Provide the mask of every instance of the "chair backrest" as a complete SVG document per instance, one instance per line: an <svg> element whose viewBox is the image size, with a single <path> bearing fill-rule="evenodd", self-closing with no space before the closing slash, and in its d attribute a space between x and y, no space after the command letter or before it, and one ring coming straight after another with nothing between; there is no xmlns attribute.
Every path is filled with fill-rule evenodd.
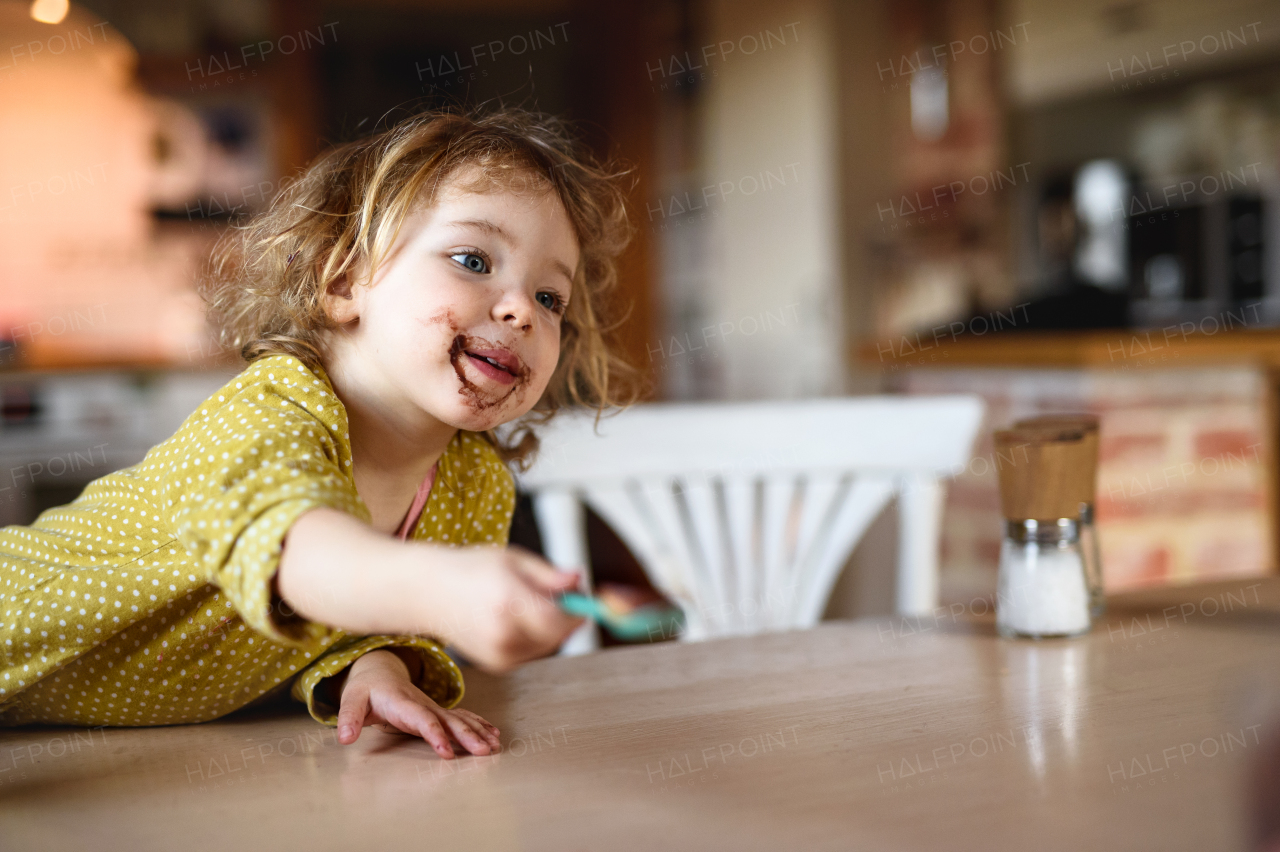
<svg viewBox="0 0 1280 852"><path fill-rule="evenodd" d="M534 493L538 521L551 561L564 566L586 559L581 522L572 509L578 499L590 505L634 552L657 587L686 609L685 639L808 626L818 622L840 570L859 538L892 496L940 482L965 466L984 409L979 397L876 397L783 402L640 405L599 421L578 412L559 416L541 432L542 449L534 466L520 477L523 489ZM937 519L924 518L913 526L933 539L919 552L933 551L932 570L936 573ZM924 513L939 511L939 499L914 500Z"/></svg>

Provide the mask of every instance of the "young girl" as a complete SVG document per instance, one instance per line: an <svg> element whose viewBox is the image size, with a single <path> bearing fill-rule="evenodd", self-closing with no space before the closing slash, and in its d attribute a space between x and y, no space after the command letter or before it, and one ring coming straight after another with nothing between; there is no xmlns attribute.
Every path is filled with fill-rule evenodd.
<svg viewBox="0 0 1280 852"><path fill-rule="evenodd" d="M528 552L504 549L514 505L514 483L505 461L523 462L537 445L527 426L500 441L493 428L531 413L543 420L567 403L612 405L619 366L604 344L598 316L628 229L617 179L583 154L554 120L508 109L485 117L432 112L326 154L275 200L270 210L223 245L204 293L224 342L239 350L250 366L202 404L173 436L132 467L95 480L72 504L46 511L31 525L0 528L0 724L157 725L207 721L288 691L349 744L367 724L424 737L446 760L454 756L451 739L475 755L499 749L498 729L459 705L464 688L461 672L441 646L452 646L484 670L499 673L553 651L582 621L562 614L551 599L577 582Z"/></svg>

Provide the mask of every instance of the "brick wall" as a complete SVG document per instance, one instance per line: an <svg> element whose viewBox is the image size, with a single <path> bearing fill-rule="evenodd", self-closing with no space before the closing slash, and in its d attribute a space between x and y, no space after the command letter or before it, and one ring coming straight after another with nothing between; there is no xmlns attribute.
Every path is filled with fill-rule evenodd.
<svg viewBox="0 0 1280 852"><path fill-rule="evenodd" d="M925 369L900 373L888 379L892 390L913 394L972 392L983 396L988 406L987 418L970 465L950 484L943 524L942 591L947 603L994 592L1001 530L997 479L990 432L1021 418L1043 413L1088 411L1101 416L1101 442L1097 513L1106 587L1111 591L1165 583L1262 574L1274 570L1268 509L1265 433L1265 374L1252 368L1136 371Z"/></svg>

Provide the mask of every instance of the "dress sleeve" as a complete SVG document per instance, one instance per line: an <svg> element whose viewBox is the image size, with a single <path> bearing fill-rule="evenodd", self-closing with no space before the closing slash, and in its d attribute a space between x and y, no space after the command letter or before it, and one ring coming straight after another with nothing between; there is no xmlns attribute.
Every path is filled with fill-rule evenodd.
<svg viewBox="0 0 1280 852"><path fill-rule="evenodd" d="M409 635L382 636L352 637L342 640L303 671L294 682L291 694L297 700L304 703L313 718L325 725L336 726L338 708L329 704L319 692L318 688L322 680L339 674L358 659L371 651L387 647L413 647L423 662L422 673L415 685L444 709L450 709L460 702L464 693L464 682L460 669L437 643L429 638Z"/></svg>
<svg viewBox="0 0 1280 852"><path fill-rule="evenodd" d="M252 381L256 374L251 366L241 389L228 399L214 397L181 427L187 439L168 461L172 469L164 484L163 503L180 540L208 582L219 587L249 626L278 644L318 653L340 637L338 629L304 619L286 607L274 586L285 533L301 514L319 507L333 507L369 521L368 510L340 465L349 462L349 452L335 435L346 430L345 415L334 397L319 386L310 372L299 372L292 382L283 368L271 380ZM316 416L328 407L328 417Z"/></svg>

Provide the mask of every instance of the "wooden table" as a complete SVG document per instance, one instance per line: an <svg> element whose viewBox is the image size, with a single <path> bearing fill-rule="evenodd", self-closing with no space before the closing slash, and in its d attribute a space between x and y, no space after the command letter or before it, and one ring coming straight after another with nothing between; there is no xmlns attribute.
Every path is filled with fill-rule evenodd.
<svg viewBox="0 0 1280 852"><path fill-rule="evenodd" d="M9 849L739 850L892 849L1234 850L1251 848L1256 814L1280 812L1280 578L1155 591L1113 598L1106 621L1077 641L1015 642L996 638L983 604L921 620L885 619L825 623L815 630L716 641L614 649L584 657L543 659L502 680L468 671L468 705L503 729L504 752L444 762L419 740L367 730L347 748L299 710L244 713L199 726L93 730L30 728L0 732L0 848Z"/></svg>

